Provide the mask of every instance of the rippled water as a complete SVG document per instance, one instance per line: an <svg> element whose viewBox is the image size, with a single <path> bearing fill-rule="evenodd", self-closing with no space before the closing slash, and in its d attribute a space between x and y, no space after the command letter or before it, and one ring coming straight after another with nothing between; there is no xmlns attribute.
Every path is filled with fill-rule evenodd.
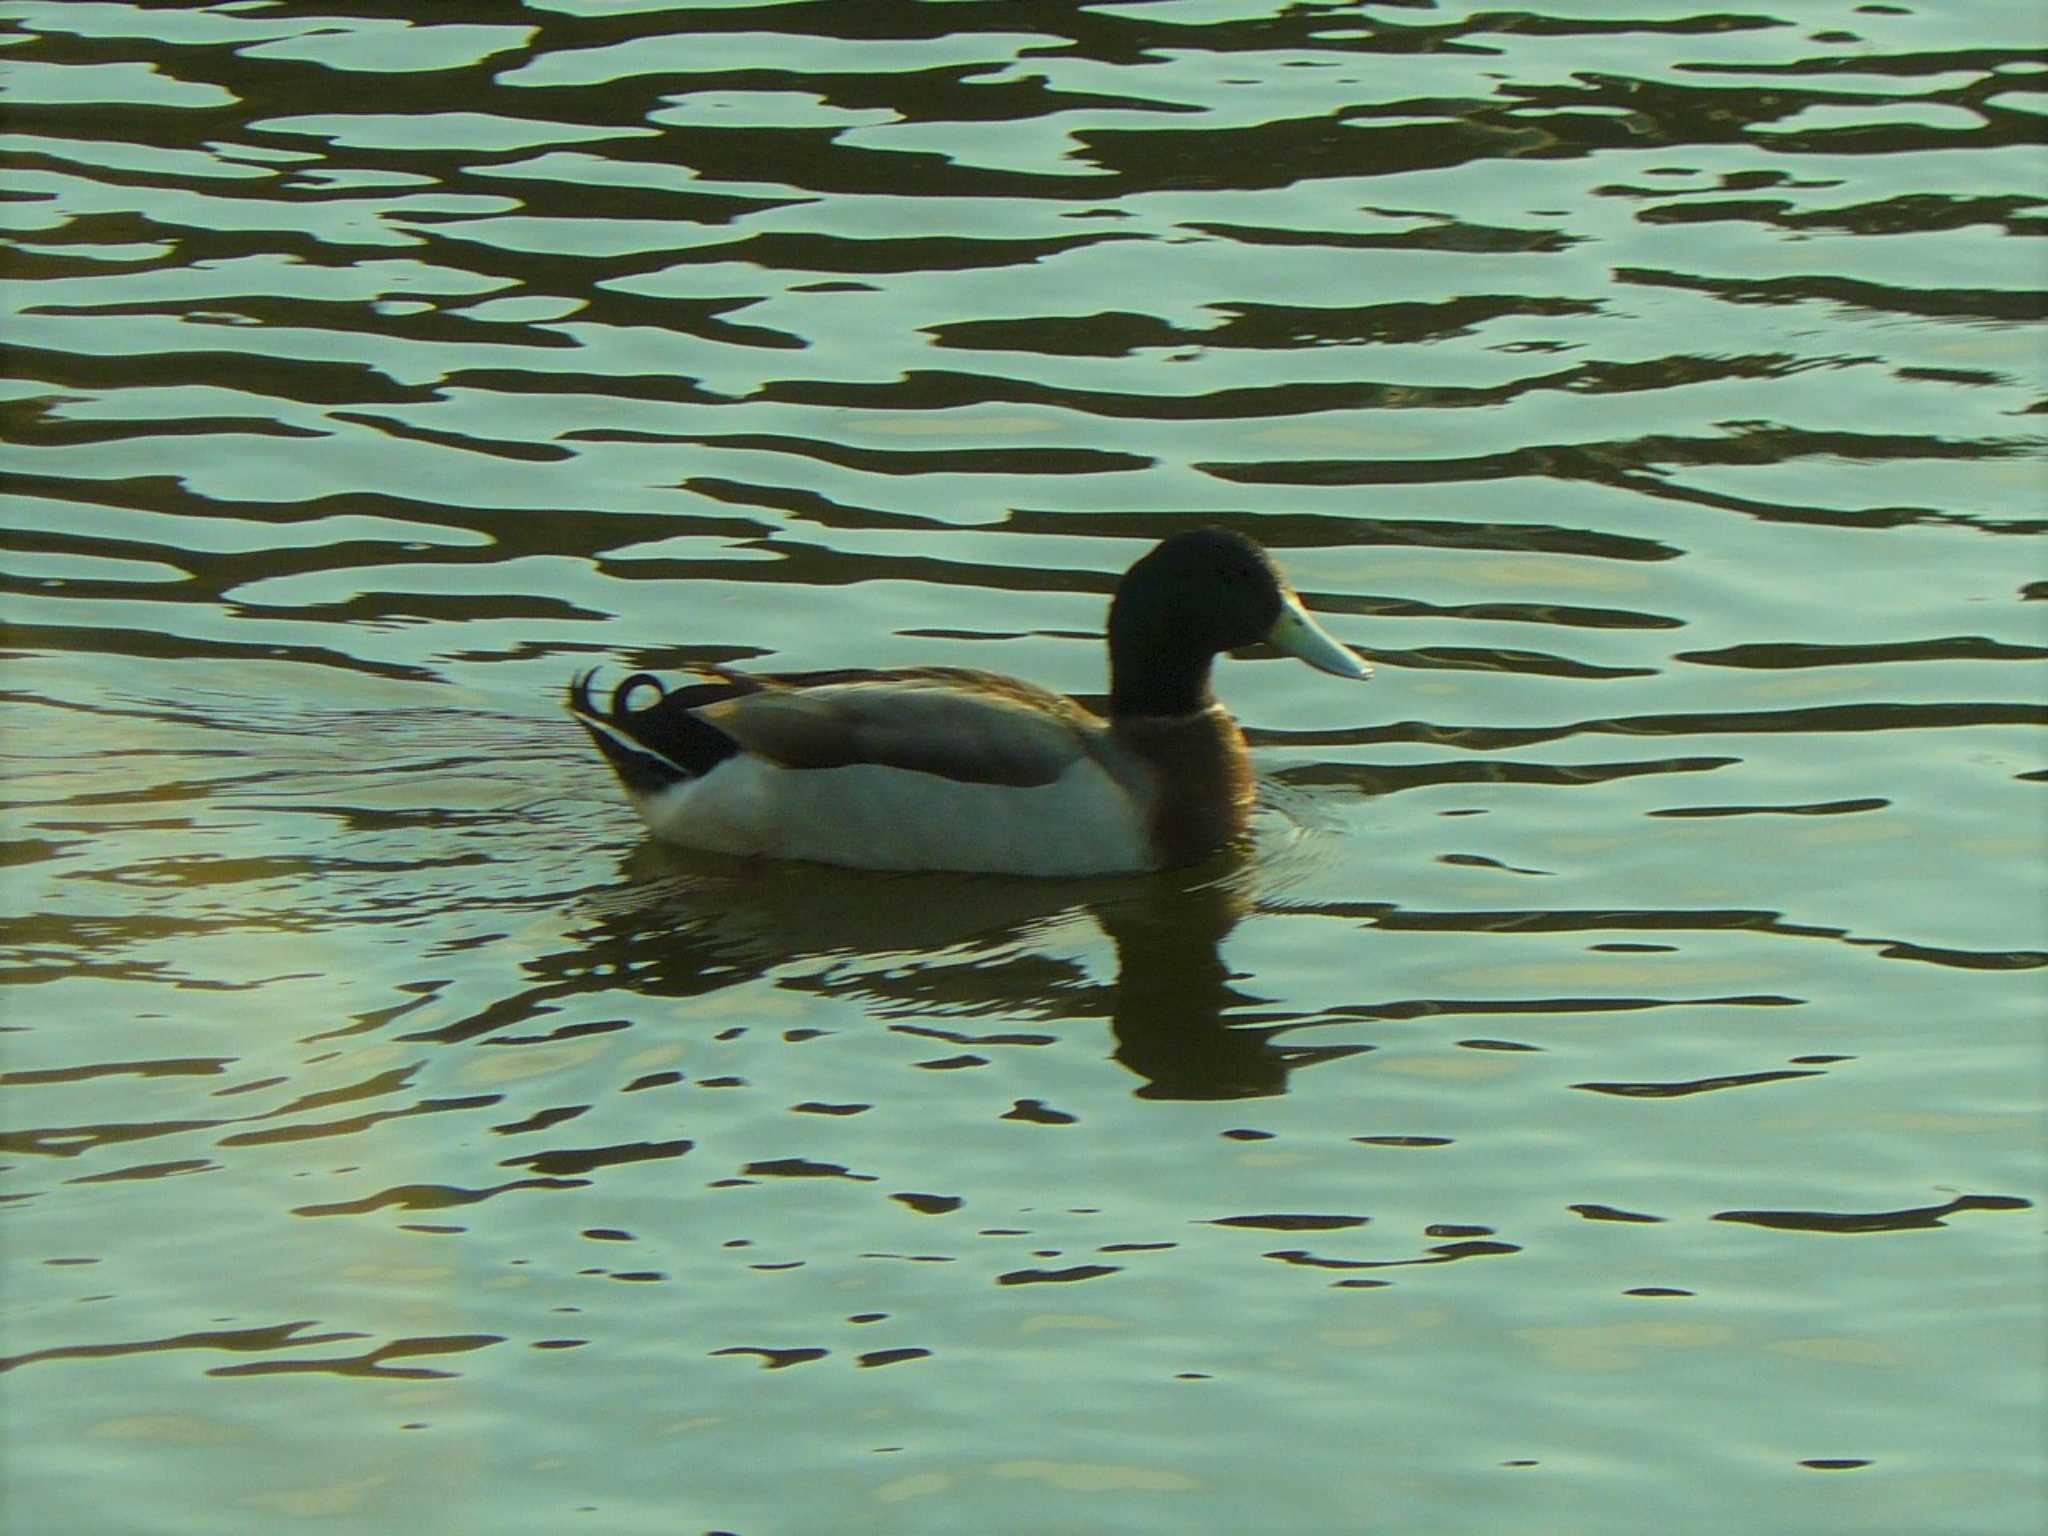
<svg viewBox="0 0 2048 1536"><path fill-rule="evenodd" d="M2043 1515L2043 631L2043 21L2011 4L1778 4L1773 15L1658 4L791 4L6 3L5 732L4 1459L11 1530L449 1529L659 1531L2025 1530ZM1253 532L1381 676L1365 691L1257 658L1220 670L1265 776L1255 847L1176 876L1074 885L749 867L652 849L558 701L578 666L975 664L1097 694L1105 595L1151 539L1202 520Z"/></svg>

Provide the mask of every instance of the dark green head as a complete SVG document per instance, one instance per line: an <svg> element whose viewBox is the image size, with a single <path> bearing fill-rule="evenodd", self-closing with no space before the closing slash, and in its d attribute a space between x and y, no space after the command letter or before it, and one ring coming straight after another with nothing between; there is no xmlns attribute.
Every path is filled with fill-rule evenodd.
<svg viewBox="0 0 2048 1536"><path fill-rule="evenodd" d="M1172 535L1139 560L1119 581L1109 615L1112 716L1178 716L1210 705L1209 674L1216 654L1264 641L1338 676L1369 678L1370 669L1314 623L1266 553L1252 541L1227 530L1207 528Z"/></svg>

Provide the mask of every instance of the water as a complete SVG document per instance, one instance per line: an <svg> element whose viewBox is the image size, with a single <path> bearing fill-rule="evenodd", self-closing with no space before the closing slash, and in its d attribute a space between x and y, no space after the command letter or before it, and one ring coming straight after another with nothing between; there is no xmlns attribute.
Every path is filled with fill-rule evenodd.
<svg viewBox="0 0 2048 1536"><path fill-rule="evenodd" d="M5 1455L8 1526L33 1532L448 1529L661 1531L2030 1530L2044 1508L2041 604L2044 25L2026 6L1779 4L1774 15L1655 6L659 4L138 6L0 4L8 87L5 657ZM754 868L650 848L558 699L579 666L973 664L1099 695L1102 607L1116 575L1161 532L1207 520L1255 533L1380 678L1359 690L1281 660L1225 661L1218 686L1252 733L1264 787L1253 848L1166 878L1069 884Z"/></svg>

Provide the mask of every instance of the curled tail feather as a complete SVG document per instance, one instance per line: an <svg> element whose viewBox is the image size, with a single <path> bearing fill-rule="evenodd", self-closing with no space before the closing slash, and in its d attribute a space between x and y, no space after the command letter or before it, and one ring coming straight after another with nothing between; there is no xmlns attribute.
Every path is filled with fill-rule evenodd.
<svg viewBox="0 0 2048 1536"><path fill-rule="evenodd" d="M608 707L600 708L591 693L595 669L575 676L566 692L569 712L582 724L628 791L646 795L703 775L741 749L731 737L693 713L698 707L754 689L752 682L735 678L670 690L651 674L642 672L628 676L612 690ZM646 686L658 694L655 702L637 709L630 707L631 694Z"/></svg>

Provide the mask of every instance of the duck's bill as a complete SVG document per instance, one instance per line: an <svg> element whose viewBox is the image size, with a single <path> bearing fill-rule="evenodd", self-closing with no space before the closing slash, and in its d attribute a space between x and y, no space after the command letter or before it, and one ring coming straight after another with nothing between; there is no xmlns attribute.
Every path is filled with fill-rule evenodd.
<svg viewBox="0 0 2048 1536"><path fill-rule="evenodd" d="M1292 592L1283 593L1283 605L1280 615L1264 638L1277 649L1327 673L1359 680L1370 679L1373 669L1317 624Z"/></svg>

